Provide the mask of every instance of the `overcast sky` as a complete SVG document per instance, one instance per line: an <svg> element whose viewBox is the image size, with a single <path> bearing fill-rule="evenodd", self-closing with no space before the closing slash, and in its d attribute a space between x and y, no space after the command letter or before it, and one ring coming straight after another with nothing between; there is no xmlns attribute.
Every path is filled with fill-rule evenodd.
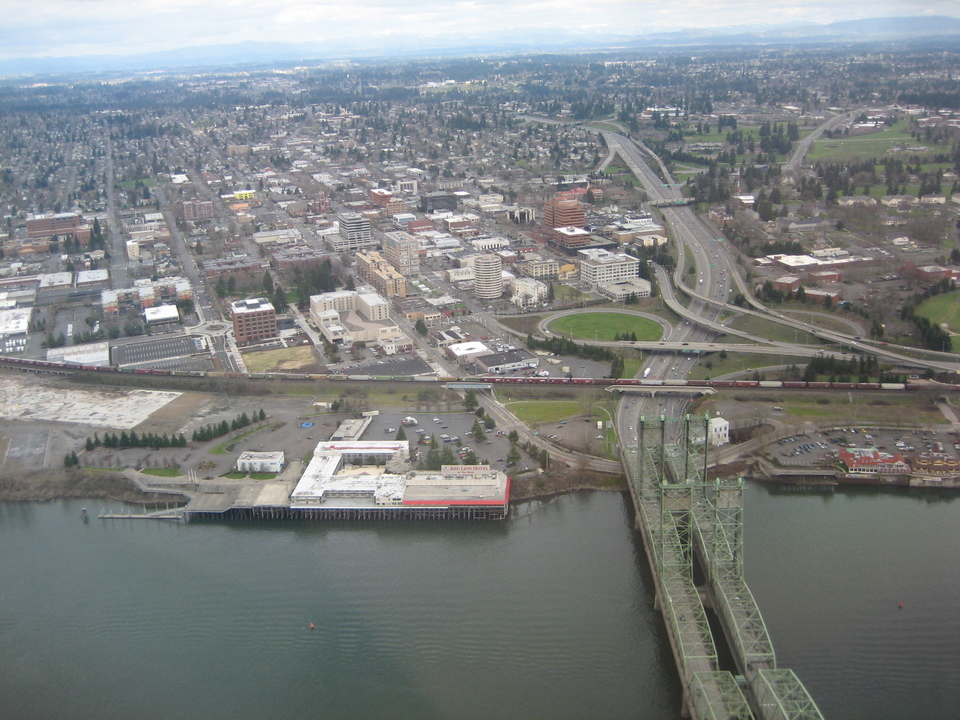
<svg viewBox="0 0 960 720"><path fill-rule="evenodd" d="M2 0L3 18L0 28L0 58L134 54L196 46L227 44L248 40L306 42L364 39L393 47L402 44L412 48L439 39L486 37L505 28L578 31L600 37L613 33L630 34L737 25L774 25L792 22L824 23L861 18L926 14L960 17L960 0L396 0L392 0L174 0Z"/></svg>

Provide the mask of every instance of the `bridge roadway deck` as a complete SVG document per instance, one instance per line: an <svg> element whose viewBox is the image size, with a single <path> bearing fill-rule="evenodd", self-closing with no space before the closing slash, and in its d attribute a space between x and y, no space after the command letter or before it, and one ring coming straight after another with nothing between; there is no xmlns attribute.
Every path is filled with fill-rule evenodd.
<svg viewBox="0 0 960 720"><path fill-rule="evenodd" d="M822 720L822 715L793 671L777 669L773 647L754 598L743 578L739 531L739 504L724 498L719 488L711 498L701 490L693 492L687 506L664 507L668 500L648 479L658 477L652 457L637 458L637 448L630 448L623 455L640 530L657 588L657 605L664 615L667 632L684 688L684 710L695 720ZM734 675L718 668L716 648L698 588L694 585L690 555L680 534L691 532L693 545L707 571L708 592L750 694L749 701ZM674 452L669 460L676 468L681 464ZM697 457L683 467L699 467Z"/></svg>
<svg viewBox="0 0 960 720"><path fill-rule="evenodd" d="M663 612L668 636L684 689L683 694L684 714L688 713L696 720L746 720L754 718L747 702L734 677L728 672L719 670L715 645L700 595L688 570L690 558L684 555L682 542L679 537L682 527L669 520L675 516L661 514L661 498L658 488L640 479L655 477L652 458L637 458L636 448L631 448L625 458L631 492L637 512L637 525L644 537L644 545L657 589L657 606ZM661 537L665 540L661 560L657 555ZM639 472L639 462L647 465L644 472ZM665 517L669 523L666 527L660 520Z"/></svg>

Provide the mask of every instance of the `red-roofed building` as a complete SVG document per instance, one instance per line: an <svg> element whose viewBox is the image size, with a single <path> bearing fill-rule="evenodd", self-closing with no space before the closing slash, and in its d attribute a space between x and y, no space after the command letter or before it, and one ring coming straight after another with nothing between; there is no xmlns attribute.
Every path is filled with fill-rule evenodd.
<svg viewBox="0 0 960 720"><path fill-rule="evenodd" d="M839 459L845 466L850 473L897 474L906 474L910 472L910 468L904 457L897 453L889 453L881 452L875 448L867 448L863 449L839 449Z"/></svg>

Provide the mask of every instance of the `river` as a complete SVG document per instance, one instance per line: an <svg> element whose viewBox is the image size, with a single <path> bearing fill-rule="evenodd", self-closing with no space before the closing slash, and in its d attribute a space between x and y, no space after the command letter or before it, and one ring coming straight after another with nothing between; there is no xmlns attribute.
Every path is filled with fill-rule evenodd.
<svg viewBox="0 0 960 720"><path fill-rule="evenodd" d="M380 523L252 522L179 524L141 520L80 522L80 502L0 505L0 717L10 720L59 717L136 718L634 718L677 719L681 693L660 617L652 608L653 590L627 497L612 492L567 496L505 523ZM780 494L749 485L746 500L747 575L770 628L781 664L793 668L809 686L827 718L940 718L960 708L960 645L957 499L847 490L832 495Z"/></svg>

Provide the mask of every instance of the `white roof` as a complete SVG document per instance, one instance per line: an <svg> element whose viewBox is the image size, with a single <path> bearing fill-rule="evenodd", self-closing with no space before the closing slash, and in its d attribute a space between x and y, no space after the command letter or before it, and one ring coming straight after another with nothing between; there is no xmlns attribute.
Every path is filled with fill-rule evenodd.
<svg viewBox="0 0 960 720"><path fill-rule="evenodd" d="M174 321L179 321L179 311L175 305L161 305L143 309L144 316L147 323L155 322Z"/></svg>
<svg viewBox="0 0 960 720"><path fill-rule="evenodd" d="M0 337L12 335L26 335L29 330L29 326L32 308L23 308L21 309L12 309L0 310Z"/></svg>
<svg viewBox="0 0 960 720"><path fill-rule="evenodd" d="M459 343L448 346L449 351L458 357L464 357L479 354L485 354L490 352L489 348L481 342L477 341L471 341L469 342Z"/></svg>
<svg viewBox="0 0 960 720"><path fill-rule="evenodd" d="M86 283L97 282L104 282L108 280L109 274L107 269L93 269L91 270L85 270L77 272L76 281L78 285Z"/></svg>
<svg viewBox="0 0 960 720"><path fill-rule="evenodd" d="M68 285L72 284L73 277L71 272L58 272L56 273L48 273L40 276L39 288L43 288Z"/></svg>

